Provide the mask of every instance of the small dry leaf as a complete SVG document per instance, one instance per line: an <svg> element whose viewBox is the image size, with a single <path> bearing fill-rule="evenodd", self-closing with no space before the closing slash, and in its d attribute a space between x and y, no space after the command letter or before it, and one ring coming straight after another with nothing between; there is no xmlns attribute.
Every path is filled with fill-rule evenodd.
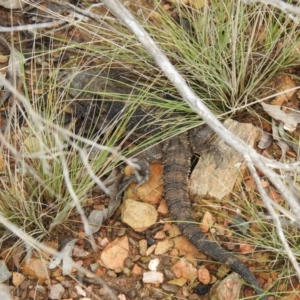
<svg viewBox="0 0 300 300"><path fill-rule="evenodd" d="M267 132L264 132L258 144L258 148L261 149L265 149L269 147L273 142L273 138L271 134Z"/></svg>
<svg viewBox="0 0 300 300"><path fill-rule="evenodd" d="M59 255L54 256L50 262L49 267L49 269L53 269L57 267L61 262L61 260L63 264L62 269L62 273L65 277L65 275L70 275L72 270L73 262L72 258L73 248L78 239L72 239L66 243L63 248L58 254Z"/></svg>
<svg viewBox="0 0 300 300"><path fill-rule="evenodd" d="M300 123L300 112L294 111L292 111L289 113L288 114L283 111L279 105L272 105L262 102L261 104L263 108L270 116L276 120L281 121L289 128L296 128L297 124Z"/></svg>
<svg viewBox="0 0 300 300"><path fill-rule="evenodd" d="M273 137L277 144L280 148L282 152L281 158L280 159L281 161L285 160L286 154L286 153L289 149L289 148L288 144L284 141L283 140L280 136L279 129L276 125L274 120L272 120L272 127Z"/></svg>

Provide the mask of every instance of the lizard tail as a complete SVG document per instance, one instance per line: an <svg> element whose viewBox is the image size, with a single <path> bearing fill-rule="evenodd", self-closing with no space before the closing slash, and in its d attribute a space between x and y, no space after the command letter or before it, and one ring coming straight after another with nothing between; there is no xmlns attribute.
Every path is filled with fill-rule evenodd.
<svg viewBox="0 0 300 300"><path fill-rule="evenodd" d="M178 222L178 226L184 236L203 253L220 262L229 265L231 269L241 275L254 289L258 295L261 295L260 299L266 300L266 296L262 296L264 292L254 276L245 265L230 253L213 242L207 239L205 235L200 231L199 226L195 224L192 214L190 203L188 198L187 183L189 172L190 157L191 151L189 147L187 133L183 133L166 141L164 147L164 188L165 198L172 218Z"/></svg>

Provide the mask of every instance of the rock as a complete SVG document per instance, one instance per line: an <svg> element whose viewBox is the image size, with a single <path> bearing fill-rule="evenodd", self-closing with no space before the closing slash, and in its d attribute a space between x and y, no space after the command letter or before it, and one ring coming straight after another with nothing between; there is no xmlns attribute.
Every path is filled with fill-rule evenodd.
<svg viewBox="0 0 300 300"><path fill-rule="evenodd" d="M145 256L146 254L147 249L148 245L147 244L147 240L143 239L139 241L139 249L140 255Z"/></svg>
<svg viewBox="0 0 300 300"><path fill-rule="evenodd" d="M184 258L180 258L180 259L171 269L174 273L177 278L183 277L190 281L196 280L194 279L197 278L197 269L189 262Z"/></svg>
<svg viewBox="0 0 300 300"><path fill-rule="evenodd" d="M201 154L201 158L191 175L189 185L189 193L192 200L197 201L205 196L216 199L221 199L229 195L232 191L238 180L241 180L246 169L246 165L241 155L240 155L234 150L226 144L219 138L218 138L210 144L215 147L216 151L212 156L211 154L215 151L205 151ZM255 143L259 138L261 133L259 129L251 124L243 124L229 119L224 122L225 127L252 147Z"/></svg>
<svg viewBox="0 0 300 300"><path fill-rule="evenodd" d="M211 278L209 270L203 266L200 266L199 270L198 268L198 280L202 283L206 285L210 283L211 282Z"/></svg>
<svg viewBox="0 0 300 300"><path fill-rule="evenodd" d="M181 278L175 278L169 281L168 283L174 285L180 286L181 287L185 285L187 281L187 279L183 277L179 277Z"/></svg>
<svg viewBox="0 0 300 300"><path fill-rule="evenodd" d="M142 271L142 269L139 265L135 264L132 269L132 274L136 276L141 275Z"/></svg>
<svg viewBox="0 0 300 300"><path fill-rule="evenodd" d="M179 252L180 256L185 256L193 257L197 259L204 259L207 257L202 253L183 236L177 236L177 237L173 239L175 246L174 246Z"/></svg>
<svg viewBox="0 0 300 300"><path fill-rule="evenodd" d="M48 278L49 280L49 262L46 260L42 258L36 258L32 257L25 261L21 264L21 270L22 268L24 274L32 276L38 279L38 284L43 284Z"/></svg>
<svg viewBox="0 0 300 300"><path fill-rule="evenodd" d="M224 279L214 284L210 292L210 299L227 300L235 300L240 298L240 291L243 284L243 280L242 282L241 277L236 273L232 273Z"/></svg>
<svg viewBox="0 0 300 300"><path fill-rule="evenodd" d="M205 232L209 232L209 231L214 223L215 223L215 220L212 214L208 211L206 211L202 219L200 226L201 231L207 233Z"/></svg>
<svg viewBox="0 0 300 300"><path fill-rule="evenodd" d="M157 204L160 200L162 198L163 192L163 184L162 177L163 171L162 164L160 163L153 163L150 165L151 169L151 176L148 181L137 188L137 193L139 197L139 199L143 201L148 203Z"/></svg>
<svg viewBox="0 0 300 300"><path fill-rule="evenodd" d="M166 239L168 240L161 241L157 243L157 247L155 249L155 255L159 255L164 254L170 250L174 245L174 241L170 239Z"/></svg>
<svg viewBox="0 0 300 300"><path fill-rule="evenodd" d="M155 284L162 283L164 278L162 273L161 272L153 271L148 271L150 272L145 272L143 275L143 282L146 283L150 283Z"/></svg>
<svg viewBox="0 0 300 300"><path fill-rule="evenodd" d="M179 290L179 286L176 285L163 283L162 285L162 289L168 292L174 293L174 294L178 292Z"/></svg>
<svg viewBox="0 0 300 300"><path fill-rule="evenodd" d="M164 231L162 230L160 231L159 231L155 234L154 238L157 239L162 239L166 238L166 235Z"/></svg>
<svg viewBox="0 0 300 300"><path fill-rule="evenodd" d="M123 222L127 224L136 231L140 232L145 231L145 230L156 222L158 215L158 214L154 206L150 205L150 204L137 201L129 199L126 199L122 207L122 215L121 217Z"/></svg>
<svg viewBox="0 0 300 300"><path fill-rule="evenodd" d="M162 214L163 215L167 215L169 212L168 207L165 200L162 200L159 205L157 209L158 213Z"/></svg>
<svg viewBox="0 0 300 300"><path fill-rule="evenodd" d="M101 254L100 261L104 267L114 270L121 268L121 270L124 266L124 262L127 257L128 257L129 253L129 243L128 238L127 236L123 236L123 237L115 239L114 241L108 244Z"/></svg>
<svg viewBox="0 0 300 300"><path fill-rule="evenodd" d="M158 258L157 258L150 260L150 262L148 264L148 266L149 270L154 271L156 271L158 266L160 262Z"/></svg>
<svg viewBox="0 0 300 300"><path fill-rule="evenodd" d="M161 200L163 193L163 184L162 177L163 169L161 163L152 163L150 165L151 171L151 175L148 181L136 188L136 185L130 185L125 194L125 199L138 199L144 202L153 204L157 204ZM125 174L129 175L133 170L126 170L128 167L125 170Z"/></svg>
<svg viewBox="0 0 300 300"><path fill-rule="evenodd" d="M64 286L63 288L62 284L59 283L57 284L52 285L50 290L49 297L51 299L61 299L65 291Z"/></svg>
<svg viewBox="0 0 300 300"><path fill-rule="evenodd" d="M13 276L12 281L14 286L17 287L25 280L25 276L22 274L17 272L13 272Z"/></svg>

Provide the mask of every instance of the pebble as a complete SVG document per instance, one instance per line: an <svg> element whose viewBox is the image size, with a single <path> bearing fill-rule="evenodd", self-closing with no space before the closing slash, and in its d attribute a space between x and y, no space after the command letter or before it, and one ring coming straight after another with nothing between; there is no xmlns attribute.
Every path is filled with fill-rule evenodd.
<svg viewBox="0 0 300 300"><path fill-rule="evenodd" d="M142 232L151 226L156 222L158 215L156 208L152 205L138 201L130 199L126 199L123 204L122 209L122 213L121 218L123 222L127 224L137 232Z"/></svg>
<svg viewBox="0 0 300 300"><path fill-rule="evenodd" d="M25 280L25 276L22 274L18 272L14 272L12 273L13 275L12 281L14 286L17 287Z"/></svg>
<svg viewBox="0 0 300 300"><path fill-rule="evenodd" d="M151 237L147 239L147 245L150 246L154 245L155 243L155 239L152 237Z"/></svg>
<svg viewBox="0 0 300 300"><path fill-rule="evenodd" d="M127 294L126 292L126 296L127 296L131 299L136 297L136 291L134 290L130 290Z"/></svg>
<svg viewBox="0 0 300 300"><path fill-rule="evenodd" d="M166 277L166 279L170 280L174 278L175 276L175 275L171 270L167 269L166 270L165 268L164 273Z"/></svg>
<svg viewBox="0 0 300 300"><path fill-rule="evenodd" d="M124 275L129 276L131 273L129 268L125 267L123 270L123 274L126 274Z"/></svg>
<svg viewBox="0 0 300 300"><path fill-rule="evenodd" d="M117 275L114 271L110 270L108 270L107 273L108 276L116 278L117 276Z"/></svg>
<svg viewBox="0 0 300 300"><path fill-rule="evenodd" d="M174 242L172 240L168 239L167 240L161 241L160 240L157 244L157 246L154 253L156 254L154 255L160 255L164 254L174 247Z"/></svg>
<svg viewBox="0 0 300 300"><path fill-rule="evenodd" d="M155 289L151 294L151 296L157 299L163 299L164 297L164 293L162 291Z"/></svg>
<svg viewBox="0 0 300 300"><path fill-rule="evenodd" d="M148 271L150 272L145 272L143 275L143 282L146 283L151 283L155 284L162 283L164 278L163 277L163 273L155 271Z"/></svg>
<svg viewBox="0 0 300 300"><path fill-rule="evenodd" d="M125 260L129 255L129 246L128 237L124 236L120 238L117 238L112 242L108 244L102 252L100 258L101 264L107 268L115 270L116 269L121 268L121 270L124 266L124 262Z"/></svg>
<svg viewBox="0 0 300 300"><path fill-rule="evenodd" d="M143 256L143 258L142 256L140 260L143 264L148 263L150 263L148 262L152 259L151 258L147 256Z"/></svg>
<svg viewBox="0 0 300 300"><path fill-rule="evenodd" d="M36 291L44 295L46 294L46 288L44 286L40 285L36 285L35 288Z"/></svg>
<svg viewBox="0 0 300 300"><path fill-rule="evenodd" d="M96 272L99 267L99 263L92 263L90 266L90 268L92 272Z"/></svg>
<svg viewBox="0 0 300 300"><path fill-rule="evenodd" d="M175 285L163 283L162 285L162 289L165 291L170 292L175 294L176 293L179 291L179 287Z"/></svg>
<svg viewBox="0 0 300 300"><path fill-rule="evenodd" d="M149 289L144 287L145 288L142 288L138 290L137 289L137 293L140 299L144 299L144 298L149 296L150 294L150 293Z"/></svg>
<svg viewBox="0 0 300 300"><path fill-rule="evenodd" d="M127 257L124 262L124 266L128 268L131 268L133 265L134 264L132 260L128 257Z"/></svg>
<svg viewBox="0 0 300 300"><path fill-rule="evenodd" d="M194 288L196 289L194 289L196 293L200 296L202 296L208 293L210 289L210 285L207 285L199 284Z"/></svg>
<svg viewBox="0 0 300 300"><path fill-rule="evenodd" d="M160 259L156 258L151 260L150 261L148 265L149 270L154 271L156 271L159 264L159 260Z"/></svg>
<svg viewBox="0 0 300 300"><path fill-rule="evenodd" d="M143 239L139 241L139 246L140 250L139 248L140 255L144 256L146 255L147 247L148 249L147 240L145 239Z"/></svg>
<svg viewBox="0 0 300 300"><path fill-rule="evenodd" d="M137 281L135 287L136 291L137 290L141 289L142 285L141 281Z"/></svg>
<svg viewBox="0 0 300 300"><path fill-rule="evenodd" d="M117 233L117 237L118 235L119 237L125 235L126 231L126 229L127 228L123 227L119 229Z"/></svg>
<svg viewBox="0 0 300 300"><path fill-rule="evenodd" d="M59 283L57 284L52 285L50 290L49 297L51 299L61 299L61 298L63 295L65 291L64 287Z"/></svg>
<svg viewBox="0 0 300 300"><path fill-rule="evenodd" d="M0 282L3 282L10 278L12 275L11 273L8 269L4 260L0 260L0 271L1 269L0 276Z"/></svg>

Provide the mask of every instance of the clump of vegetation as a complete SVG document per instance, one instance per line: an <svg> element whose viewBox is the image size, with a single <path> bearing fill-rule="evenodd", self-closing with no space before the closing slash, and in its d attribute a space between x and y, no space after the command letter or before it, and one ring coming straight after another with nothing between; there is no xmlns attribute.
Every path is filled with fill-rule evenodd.
<svg viewBox="0 0 300 300"><path fill-rule="evenodd" d="M33 52L32 63L26 65L23 71L25 98L19 102L18 114L21 113L26 122L26 127L16 123L5 136L7 144L3 146L4 159L3 172L6 176L1 178L0 201L0 213L9 220L34 236L42 239L58 225L72 230L78 221L74 213L74 206L83 215L81 206L86 205L92 196L90 191L97 182L96 178L102 179L120 162L120 158L112 160L110 155L116 145L128 146L124 141L128 136L125 130L127 117L132 114L138 105L149 105L161 110L158 123L168 124L159 134L149 137L137 147L143 147L198 125L201 121L182 100L174 88L167 80L135 38L118 20L107 17L104 21L105 27L82 21L73 24L69 32L62 30L50 35L46 31L40 34L41 42L48 41L47 48L44 44ZM150 18L141 18L141 22L193 89L220 118L246 109L252 111L251 106L259 99L265 96L265 86L276 75L298 64L299 27L283 13L272 7L255 4L250 6L242 5L241 1L222 1L212 0L201 7L179 6L171 12L164 10L157 2L157 13L149 12ZM121 69L128 72L127 85L139 92L130 94L112 93L106 90L91 93L87 87L85 93L74 97L69 95L71 78L86 69L101 70ZM71 105L79 101L95 101L111 100L129 103L129 109L121 116L99 132L93 123L87 130L88 117L78 120ZM260 223L263 236L273 235L273 240L257 238L254 243L273 252L280 245L271 225ZM297 233L288 231L294 243ZM286 261L285 252L275 253ZM35 63L42 58L42 65ZM93 122L100 121L97 115ZM80 38L74 35L80 31ZM287 266L282 274L287 274ZM178 129L178 120L182 126Z"/></svg>

